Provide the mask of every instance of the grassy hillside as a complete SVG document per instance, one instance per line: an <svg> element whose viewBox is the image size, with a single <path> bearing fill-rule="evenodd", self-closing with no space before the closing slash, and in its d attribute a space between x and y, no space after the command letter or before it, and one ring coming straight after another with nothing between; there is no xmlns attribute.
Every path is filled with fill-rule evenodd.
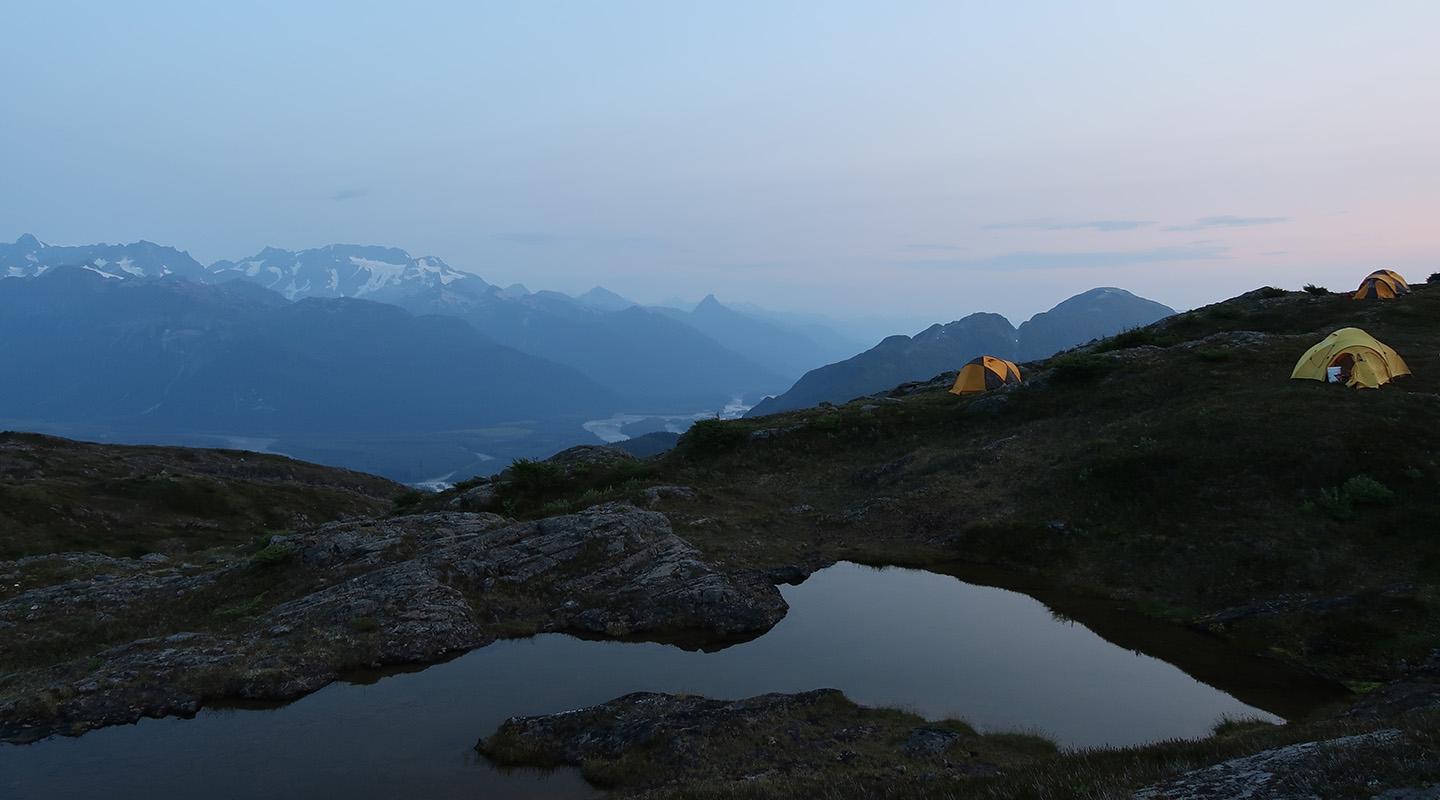
<svg viewBox="0 0 1440 800"><path fill-rule="evenodd" d="M943 379L895 397L753 419L698 424L674 452L644 466L643 482L684 484L700 490L696 497L662 501L684 537L732 567L777 570L838 559L931 566L952 561L990 564L1028 573L1061 587L1122 599L1153 615L1225 634L1261 651L1363 687L1440 646L1440 396L1440 287L1423 287L1408 297L1387 303L1264 289L1025 367L1027 386L969 399L949 395ZM1327 333L1348 324L1362 327L1403 354L1416 374L1379 390L1360 391L1287 377L1299 356ZM510 493L512 513L553 513L626 492L626 487L591 476Z"/></svg>
<svg viewBox="0 0 1440 800"><path fill-rule="evenodd" d="M157 551L175 553L249 541L269 529L293 528L348 516L386 513L404 487L376 476L245 451L93 444L37 434L0 432L0 559L67 551L90 551L133 556Z"/></svg>

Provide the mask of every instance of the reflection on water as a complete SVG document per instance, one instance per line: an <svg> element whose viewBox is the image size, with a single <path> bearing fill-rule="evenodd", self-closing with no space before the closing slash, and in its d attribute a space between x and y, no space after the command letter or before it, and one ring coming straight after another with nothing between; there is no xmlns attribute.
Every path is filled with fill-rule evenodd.
<svg viewBox="0 0 1440 800"><path fill-rule="evenodd" d="M512 798L576 797L589 792L576 772L495 771L473 753L472 745L510 715L547 713L601 702L633 690L682 691L725 698L835 686L863 704L901 706L931 717L956 715L986 729L1038 729L1069 745L1129 744L1202 735L1223 715L1280 719L1199 681L1164 661L1112 644L1079 624L1060 619L1032 597L928 572L841 564L816 574L800 586L781 588L792 609L773 631L757 639L713 653L684 651L667 645L584 641L560 634L503 642L420 671L392 675L369 684L336 684L294 703L271 710L206 709L195 720L155 720L27 746L0 746L0 797L142 798L196 796L211 798L343 797ZM1199 636L1188 647L1220 647Z"/></svg>

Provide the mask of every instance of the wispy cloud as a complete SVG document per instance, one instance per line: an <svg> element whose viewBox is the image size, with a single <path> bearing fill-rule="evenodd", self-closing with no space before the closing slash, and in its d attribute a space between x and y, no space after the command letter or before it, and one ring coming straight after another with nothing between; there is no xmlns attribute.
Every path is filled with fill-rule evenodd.
<svg viewBox="0 0 1440 800"><path fill-rule="evenodd" d="M1196 243L1191 245L1133 250L1105 251L1024 251L999 254L989 257L970 259L936 259L905 262L906 266L920 268L987 271L1102 268L1152 263L1228 259L1228 248L1218 244Z"/></svg>
<svg viewBox="0 0 1440 800"><path fill-rule="evenodd" d="M1169 226L1163 229L1167 231L1192 231L1226 227L1249 227L1282 223L1288 221L1289 217L1251 217L1228 215L1217 215L1198 219L1191 224Z"/></svg>
<svg viewBox="0 0 1440 800"><path fill-rule="evenodd" d="M355 188L353 189L346 189L338 191L331 195L329 199L336 202L339 202L356 199L366 196L369 190L361 188Z"/></svg>
<svg viewBox="0 0 1440 800"><path fill-rule="evenodd" d="M1057 231L1086 229L1104 232L1128 231L1155 224L1154 221L1140 220L1118 220L1112 219L1069 221L1045 219L1038 219L988 224L981 226L981 230L1036 230Z"/></svg>

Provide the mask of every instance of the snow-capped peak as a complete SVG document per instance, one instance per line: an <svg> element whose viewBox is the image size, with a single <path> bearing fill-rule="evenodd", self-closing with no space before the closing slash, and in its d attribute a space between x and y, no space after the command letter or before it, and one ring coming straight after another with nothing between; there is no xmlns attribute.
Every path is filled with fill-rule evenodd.
<svg viewBox="0 0 1440 800"><path fill-rule="evenodd" d="M30 234L24 234L12 244L0 243L0 275L20 277L38 276L55 267L86 267L112 278L158 278L173 274L194 280L205 280L209 276L204 267L183 251L143 240L128 244L97 244L74 246L51 245Z"/></svg>
<svg viewBox="0 0 1440 800"><path fill-rule="evenodd" d="M433 256L413 257L403 249L372 246L336 244L298 251L268 247L252 257L236 262L224 261L211 265L209 272L218 279L240 277L256 282L291 299L314 296L386 299L420 290L449 286L460 280L480 288L487 285L479 277L452 268L442 260Z"/></svg>

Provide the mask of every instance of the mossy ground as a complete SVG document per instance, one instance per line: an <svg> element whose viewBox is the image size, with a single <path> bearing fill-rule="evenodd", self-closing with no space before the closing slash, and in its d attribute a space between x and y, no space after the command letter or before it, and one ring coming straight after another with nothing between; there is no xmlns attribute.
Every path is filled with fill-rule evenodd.
<svg viewBox="0 0 1440 800"><path fill-rule="evenodd" d="M244 451L165 447L98 445L36 434L0 432L0 560L55 552L84 551L131 557L156 552L179 554L244 543L264 532L329 521L346 516L367 516L387 512L404 487L390 481L362 473Z"/></svg>

